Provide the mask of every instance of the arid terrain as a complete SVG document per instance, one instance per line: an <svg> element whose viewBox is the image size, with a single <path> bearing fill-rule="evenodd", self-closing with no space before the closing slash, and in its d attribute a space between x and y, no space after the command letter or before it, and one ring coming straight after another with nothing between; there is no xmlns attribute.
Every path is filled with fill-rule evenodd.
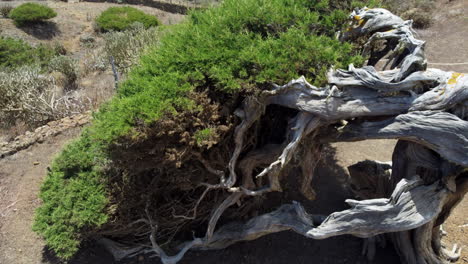
<svg viewBox="0 0 468 264"><path fill-rule="evenodd" d="M81 126L66 129L12 155L0 158L0 264L12 264L61 263L45 247L44 241L31 230L35 210L40 203L38 195L41 183L47 172L48 165L66 144L80 133ZM237 244L224 250L205 252L190 252L181 263L351 263L369 263L361 254L362 240L354 237L344 236L318 241L307 239L291 232L284 232L264 237L252 242ZM363 159L391 160L391 154L396 141L390 140L371 140L373 141L334 144L328 147L313 181L318 199L304 204L308 211L320 214L326 214L346 208L345 199L351 196L344 185L347 175L346 167ZM468 72L468 1L464 0L437 1L437 10L434 23L430 28L417 31L419 37L427 41L426 51L430 67L460 72ZM113 4L101 3L80 3L48 2L49 6L59 11L57 17L53 19L57 27L42 30L27 31L16 28L10 20L0 19L0 33L4 36L20 37L31 43L48 43L59 42L76 56L80 56L79 37L92 33L94 16ZM449 248L455 243L465 248L458 263L468 263L468 197L465 197L452 214L444 226L447 236L443 239ZM115 263L110 255L97 245L85 246L71 262L76 264L95 263ZM182 15L169 13L148 7L137 7L157 16L165 24L177 23L183 19ZM400 262L390 244L384 249L378 249L375 263L387 264ZM105 78L99 76L86 81L90 89L97 89L104 85L113 86L112 74ZM147 256L141 256L133 259L124 260L118 263L159 263L155 259L151 259ZM303 202L301 195L280 198L286 201L299 200ZM98 86L94 82L105 82Z"/></svg>

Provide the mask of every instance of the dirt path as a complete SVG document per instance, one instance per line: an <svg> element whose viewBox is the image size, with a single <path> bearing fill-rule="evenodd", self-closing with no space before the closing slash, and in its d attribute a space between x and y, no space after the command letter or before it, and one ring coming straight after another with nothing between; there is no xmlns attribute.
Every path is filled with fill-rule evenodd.
<svg viewBox="0 0 468 264"><path fill-rule="evenodd" d="M79 128L75 128L64 132L57 136L49 138L41 144L37 144L27 149L0 160L0 263L5 264L12 264L21 263L28 264L41 263L42 256L43 242L35 233L31 231L34 210L38 207L40 201L37 196L48 165L49 165L53 158L63 147L65 143L78 135Z"/></svg>
<svg viewBox="0 0 468 264"><path fill-rule="evenodd" d="M468 73L468 1L464 0L454 0L450 1L446 0L439 0L436 5L436 13L434 16L435 21L432 27L425 30L417 30L418 37L426 41L426 53L429 67L442 69L443 70L460 72L464 73Z"/></svg>

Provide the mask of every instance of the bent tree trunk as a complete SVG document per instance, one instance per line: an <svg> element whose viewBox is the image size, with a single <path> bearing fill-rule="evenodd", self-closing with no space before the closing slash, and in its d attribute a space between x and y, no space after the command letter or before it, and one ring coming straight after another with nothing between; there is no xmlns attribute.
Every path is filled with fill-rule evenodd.
<svg viewBox="0 0 468 264"><path fill-rule="evenodd" d="M247 98L235 114L242 120L235 132L235 143L231 158L224 171L214 170L206 163L207 170L219 176L219 184L205 184L207 189L199 200L209 191L216 189L230 192L229 196L213 210L205 235L181 244L176 255L170 256L156 243L157 224L150 218L138 220L150 226L151 249L139 248L126 248L108 239L100 240L119 258L144 251L155 253L166 264L177 263L189 249L215 249L224 248L239 241L252 240L271 233L291 230L312 239L322 239L338 235L349 234L366 239L364 252L370 260L374 256L376 243L391 240L404 264L433 264L456 260L459 256L459 249L447 250L441 243L441 226L468 190L468 75L426 68L424 53L424 42L415 38L412 32L411 21L405 21L384 9L364 9L351 13L353 28L339 36L343 40L368 38L363 52L370 55L369 65L358 69L350 65L348 70L330 70L327 87L321 88L312 86L302 77L287 84L264 92L257 99ZM247 196L260 196L272 191L281 191L280 177L285 177L284 169L294 157L299 158L303 176L301 190L306 197L313 199L315 194L311 186L313 169L319 157L320 144L326 142L365 140L377 138L399 139L391 162L364 161L349 167L352 190L360 200L345 200L351 208L325 217L308 214L299 203L287 204L272 212L255 217L244 223L231 223L220 227L216 225L226 209ZM280 144L269 144L241 155L245 148L244 140L254 123L260 121L267 105L277 105L297 110L297 115L289 123L284 143ZM382 71L376 71L374 65L383 58L388 59ZM377 41L385 41L383 50L376 47Z"/></svg>

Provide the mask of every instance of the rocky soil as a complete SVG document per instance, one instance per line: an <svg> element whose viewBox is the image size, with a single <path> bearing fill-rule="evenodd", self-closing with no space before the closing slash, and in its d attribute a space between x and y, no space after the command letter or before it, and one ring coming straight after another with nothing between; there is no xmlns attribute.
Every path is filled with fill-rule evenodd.
<svg viewBox="0 0 468 264"><path fill-rule="evenodd" d="M25 134L18 136L9 142L0 142L0 158L4 158L14 154L21 150L25 149L36 143L42 143L48 139L76 127L80 127L86 124L90 121L91 117L91 112L80 114L64 118L56 121L52 121L45 125L37 128L33 132L27 131Z"/></svg>

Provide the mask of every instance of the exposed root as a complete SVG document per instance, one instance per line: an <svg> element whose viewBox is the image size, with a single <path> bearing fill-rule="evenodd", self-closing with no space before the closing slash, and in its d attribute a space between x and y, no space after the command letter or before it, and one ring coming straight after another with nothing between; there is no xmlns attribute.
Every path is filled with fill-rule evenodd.
<svg viewBox="0 0 468 264"><path fill-rule="evenodd" d="M441 254L443 258L450 262L457 262L461 255L462 247L460 247L456 244L454 244L452 250L450 250L450 251L444 248L441 249Z"/></svg>
<svg viewBox="0 0 468 264"><path fill-rule="evenodd" d="M302 139L314 130L318 128L320 124L320 120L316 118L312 115L307 113L302 112L298 114L298 115L292 123L293 125L290 129L290 141L284 149L280 157L267 168L266 168L259 174L255 177L261 177L271 172L280 170L289 162Z"/></svg>
<svg viewBox="0 0 468 264"><path fill-rule="evenodd" d="M243 177L242 186L247 189L254 189L257 185L254 180L253 175L253 170L257 167L262 166L266 166L274 161L276 157L280 155L283 148L283 145L273 144L269 144L260 149L255 150L250 152L240 161L238 166L242 173Z"/></svg>
<svg viewBox="0 0 468 264"><path fill-rule="evenodd" d="M276 191L281 191L281 186L279 180L279 176L280 172L288 163L297 149L303 138L319 127L320 123L319 119L310 114L301 112L294 119L290 124L287 139L289 143L286 146L277 160L272 163L255 177L258 178L267 175L269 176L269 186L264 187L255 191L249 190L243 186L241 188L244 193L251 196L261 195L267 192Z"/></svg>
<svg viewBox="0 0 468 264"><path fill-rule="evenodd" d="M407 114L403 114L383 121L358 123L359 122L350 123L337 134L334 135L333 141L354 141L366 139L393 138L403 139L414 142L433 150L449 161L464 167L468 167L468 137L468 122L463 120L452 114L445 112L421 111L419 112L411 112Z"/></svg>
<svg viewBox="0 0 468 264"><path fill-rule="evenodd" d="M229 177L226 181L221 183L229 188L233 187L237 180L236 167L239 156L244 146L244 135L254 122L258 120L263 113L266 104L252 97L248 97L244 102L244 107L236 110L235 114L242 119L241 123L235 130L235 136L234 140L235 144L235 148L232 155L228 165L229 171Z"/></svg>

